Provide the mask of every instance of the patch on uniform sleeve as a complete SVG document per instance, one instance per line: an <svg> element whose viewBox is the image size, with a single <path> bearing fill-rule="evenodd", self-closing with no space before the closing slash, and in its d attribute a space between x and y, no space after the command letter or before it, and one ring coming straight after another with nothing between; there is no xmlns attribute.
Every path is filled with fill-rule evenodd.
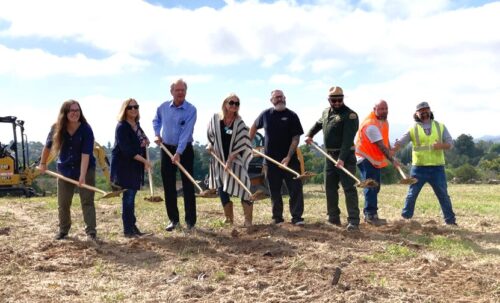
<svg viewBox="0 0 500 303"><path fill-rule="evenodd" d="M355 113L350 113L349 115L349 119L357 119L357 114Z"/></svg>

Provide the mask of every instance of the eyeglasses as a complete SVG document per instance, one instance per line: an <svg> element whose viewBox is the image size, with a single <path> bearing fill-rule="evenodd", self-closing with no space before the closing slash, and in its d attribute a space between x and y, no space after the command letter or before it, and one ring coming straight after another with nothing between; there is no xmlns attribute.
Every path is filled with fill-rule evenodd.
<svg viewBox="0 0 500 303"><path fill-rule="evenodd" d="M80 109L69 109L69 112L73 113L77 113L80 112Z"/></svg>
<svg viewBox="0 0 500 303"><path fill-rule="evenodd" d="M343 103L343 97L329 97L328 100L332 103Z"/></svg>
<svg viewBox="0 0 500 303"><path fill-rule="evenodd" d="M139 109L139 105L129 105L125 108L128 110L136 109L137 110Z"/></svg>
<svg viewBox="0 0 500 303"><path fill-rule="evenodd" d="M231 106L233 106L233 105L238 107L240 106L240 102L238 101L234 101L232 100L227 103Z"/></svg>

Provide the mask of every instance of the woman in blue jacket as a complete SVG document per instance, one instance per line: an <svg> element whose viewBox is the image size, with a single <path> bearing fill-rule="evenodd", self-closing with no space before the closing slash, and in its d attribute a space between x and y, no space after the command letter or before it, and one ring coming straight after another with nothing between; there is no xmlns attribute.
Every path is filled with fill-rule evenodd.
<svg viewBox="0 0 500 303"><path fill-rule="evenodd" d="M112 151L111 172L111 180L113 184L127 190L123 193L122 202L122 217L124 229L124 236L130 238L137 237L143 235L136 225L136 218L134 212L134 205L136 193L144 183L144 170L151 169L151 164L146 158L145 154L149 141L139 123L140 116L139 111L139 105L135 99L130 98L124 101L121 107L118 117L118 123L115 132L115 143Z"/></svg>

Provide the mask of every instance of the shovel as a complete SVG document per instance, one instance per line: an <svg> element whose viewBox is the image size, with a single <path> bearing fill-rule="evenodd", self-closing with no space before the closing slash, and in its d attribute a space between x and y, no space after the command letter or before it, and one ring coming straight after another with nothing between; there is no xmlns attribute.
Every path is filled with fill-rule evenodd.
<svg viewBox="0 0 500 303"><path fill-rule="evenodd" d="M342 166L343 167L338 167L341 169L352 178L357 182L356 186L359 187L363 188L370 187L377 187L378 183L374 180L370 178L367 179L363 181L361 181L344 167ZM337 161L321 148L314 143L310 144L325 156L325 157L331 161L336 165L337 165Z"/></svg>
<svg viewBox="0 0 500 303"><path fill-rule="evenodd" d="M296 176L294 179L304 180L314 176L316 175L315 173L307 172L303 173L302 175L286 166L272 158L261 152L253 148L253 152L258 155L270 161L275 164L279 167L285 170L286 170Z"/></svg>
<svg viewBox="0 0 500 303"><path fill-rule="evenodd" d="M89 190L100 193L103 195L101 198L105 199L113 197L119 197L121 193L125 191L125 189L120 190L111 192L107 192L98 188L86 184L82 184L81 187L82 187ZM79 182L69 178L62 175L46 169L45 173L52 176L65 181L76 185L80 187Z"/></svg>
<svg viewBox="0 0 500 303"><path fill-rule="evenodd" d="M182 164L178 162L174 162L184 174L193 184L198 190L200 193L196 196L208 198L212 198L217 197L216 189L212 190L206 190L204 191L182 165ZM159 144L162 150L171 158L173 158L173 156L171 152L165 147L163 143Z"/></svg>
<svg viewBox="0 0 500 303"><path fill-rule="evenodd" d="M419 181L416 178L412 177L406 177L405 173L403 171L399 165L397 168L403 179L398 183L403 184L407 184L409 185L417 183Z"/></svg>
<svg viewBox="0 0 500 303"><path fill-rule="evenodd" d="M159 196L154 196L154 194L153 181L151 168L149 168L148 171L148 176L150 191L150 195L149 197L145 197L144 200L151 202L160 202L164 200ZM146 158L149 163L150 156L149 158L149 150L146 146Z"/></svg>
<svg viewBox="0 0 500 303"><path fill-rule="evenodd" d="M227 169L227 171L242 187L250 196L250 200L252 201L261 200L265 198L266 198L266 196L264 192L260 190L258 190L254 193L252 193L238 177L233 173L231 169ZM210 153L222 167L225 167L225 165L219 157L217 157L213 151L210 151Z"/></svg>

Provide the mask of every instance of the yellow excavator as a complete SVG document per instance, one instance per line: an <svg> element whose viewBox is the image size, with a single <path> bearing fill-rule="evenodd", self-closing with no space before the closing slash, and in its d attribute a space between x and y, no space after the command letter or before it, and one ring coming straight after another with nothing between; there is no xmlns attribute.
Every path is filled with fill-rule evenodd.
<svg viewBox="0 0 500 303"><path fill-rule="evenodd" d="M7 116L5 117L0 117L0 123L7 123L12 125L13 135L13 139L9 145L3 145L0 141L0 196L8 195L17 196L23 196L30 197L38 194L32 185L34 181L40 174L36 167L38 161L34 163L29 164L29 149L27 136L24 132L24 121L18 119L14 116ZM110 184L110 174L109 170L110 164L103 146L95 142L94 145L94 154L97 166L101 168L102 172L105 177L108 184ZM54 161L55 155L50 155L48 162Z"/></svg>

